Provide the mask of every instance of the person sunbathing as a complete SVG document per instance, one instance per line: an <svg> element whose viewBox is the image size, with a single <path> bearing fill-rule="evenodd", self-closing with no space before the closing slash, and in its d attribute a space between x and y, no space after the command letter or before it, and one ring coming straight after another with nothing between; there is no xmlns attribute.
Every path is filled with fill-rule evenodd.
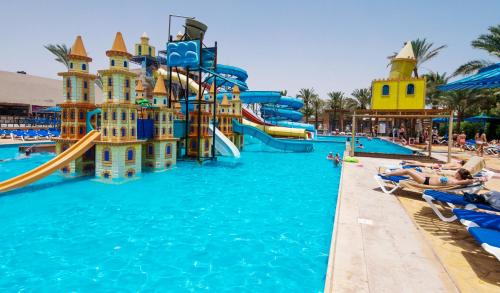
<svg viewBox="0 0 500 293"><path fill-rule="evenodd" d="M478 182L485 182L487 179L483 177L474 178L468 170L462 168L457 171L453 177L435 175L425 174L417 171L413 169L400 169L390 172L382 174L388 176L408 176L416 182L420 184L435 186L458 185L469 185Z"/></svg>
<svg viewBox="0 0 500 293"><path fill-rule="evenodd" d="M425 163L413 160L403 160L402 163L404 165L420 167L424 167L434 169L455 170L461 169L465 164L466 162L467 161L463 160L456 162L452 162L444 164L434 163Z"/></svg>

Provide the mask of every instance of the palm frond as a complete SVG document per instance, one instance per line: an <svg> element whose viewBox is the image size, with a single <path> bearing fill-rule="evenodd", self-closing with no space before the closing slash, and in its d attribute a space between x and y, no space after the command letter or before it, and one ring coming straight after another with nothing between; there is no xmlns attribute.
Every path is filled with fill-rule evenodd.
<svg viewBox="0 0 500 293"><path fill-rule="evenodd" d="M44 46L47 50L51 52L56 58L55 59L56 61L61 63L66 66L67 70L69 67L69 61L68 54L70 53L70 49L64 44L49 44Z"/></svg>

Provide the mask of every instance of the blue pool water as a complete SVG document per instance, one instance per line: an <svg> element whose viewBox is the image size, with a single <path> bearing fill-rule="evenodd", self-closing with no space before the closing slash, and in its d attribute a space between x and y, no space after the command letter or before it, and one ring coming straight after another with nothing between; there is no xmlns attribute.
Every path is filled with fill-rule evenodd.
<svg viewBox="0 0 500 293"><path fill-rule="evenodd" d="M405 147L380 138L375 138L370 140L365 137L360 137L358 138L363 147L362 149L356 147L356 151L373 153L394 154L410 155L414 153L412 150ZM343 136L318 136L317 140L324 142L324 141L340 143L345 143L349 137Z"/></svg>
<svg viewBox="0 0 500 293"><path fill-rule="evenodd" d="M175 292L198 291L231 292L322 292L326 270L341 169L332 166L332 162L324 159L328 151L341 153L345 147L341 144L315 143L315 152L304 154L274 152L259 144L247 145L238 163L225 160L200 166L189 162L179 162L177 168L163 173L144 173L142 179L119 185L110 185L87 179L65 179L55 174L31 186L0 196L0 291L94 292L129 292L146 291ZM54 156L47 154L35 154L29 158L18 155L16 147L0 148L0 159L16 159L0 162L0 179L5 179L35 167Z"/></svg>

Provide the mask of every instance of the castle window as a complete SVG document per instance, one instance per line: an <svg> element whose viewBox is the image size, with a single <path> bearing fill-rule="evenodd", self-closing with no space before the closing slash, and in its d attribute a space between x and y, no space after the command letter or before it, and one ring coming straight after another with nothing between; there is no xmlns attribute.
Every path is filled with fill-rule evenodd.
<svg viewBox="0 0 500 293"><path fill-rule="evenodd" d="M81 68L83 69L81 70L86 70L86 64L82 64Z"/></svg>
<svg viewBox="0 0 500 293"><path fill-rule="evenodd" d="M83 86L85 89L88 88L88 82L87 81L83 81Z"/></svg>
<svg viewBox="0 0 500 293"><path fill-rule="evenodd" d="M63 119L66 119L67 118L67 114L66 110L63 110Z"/></svg>
<svg viewBox="0 0 500 293"><path fill-rule="evenodd" d="M140 44L138 47L138 55L142 55L142 47Z"/></svg>
<svg viewBox="0 0 500 293"><path fill-rule="evenodd" d="M70 127L70 133L73 134L74 134L74 127Z"/></svg>
<svg viewBox="0 0 500 293"><path fill-rule="evenodd" d="M166 116L164 113L162 116L162 121L166 121Z"/></svg>
<svg viewBox="0 0 500 293"><path fill-rule="evenodd" d="M163 104L166 105L167 104L167 100L165 99L163 99Z"/></svg>
<svg viewBox="0 0 500 293"><path fill-rule="evenodd" d="M123 126L121 129L121 136L124 137L126 136L126 130Z"/></svg>
<svg viewBox="0 0 500 293"><path fill-rule="evenodd" d="M73 69L73 63L71 61L70 65L70 68Z"/></svg>
<svg viewBox="0 0 500 293"><path fill-rule="evenodd" d="M124 61L123 64L124 67L128 67L128 62L126 61Z"/></svg>
<svg viewBox="0 0 500 293"><path fill-rule="evenodd" d="M165 135L166 134L166 130L163 126L162 131L162 135Z"/></svg>
<svg viewBox="0 0 500 293"><path fill-rule="evenodd" d="M112 86L113 85L113 81L111 77L109 77L108 80L108 86Z"/></svg>
<svg viewBox="0 0 500 293"><path fill-rule="evenodd" d="M388 96L390 94L390 90L389 85L383 85L382 90L382 95L384 96Z"/></svg>
<svg viewBox="0 0 500 293"><path fill-rule="evenodd" d="M157 99L155 97L154 102L154 104L157 104Z"/></svg>
<svg viewBox="0 0 500 293"><path fill-rule="evenodd" d="M169 144L167 144L166 149L166 157L171 157L171 145Z"/></svg>
<svg viewBox="0 0 500 293"><path fill-rule="evenodd" d="M111 162L111 153L109 149L105 149L103 153L103 161L106 162Z"/></svg>
<svg viewBox="0 0 500 293"><path fill-rule="evenodd" d="M132 127L131 130L131 136L134 137L135 135L135 128Z"/></svg>
<svg viewBox="0 0 500 293"><path fill-rule="evenodd" d="M107 114L106 110L103 114L103 118L106 122L107 118Z"/></svg>
<svg viewBox="0 0 500 293"><path fill-rule="evenodd" d="M88 94L86 93L84 93L84 100L87 101L88 99Z"/></svg>
<svg viewBox="0 0 500 293"><path fill-rule="evenodd" d="M159 115L157 112L155 115L155 121L159 121Z"/></svg>
<svg viewBox="0 0 500 293"><path fill-rule="evenodd" d="M125 98L127 101L130 100L129 92L126 92L125 94Z"/></svg>
<svg viewBox="0 0 500 293"><path fill-rule="evenodd" d="M127 161L134 161L135 157L135 152L133 148L128 148L126 153L127 157L126 156Z"/></svg>
<svg viewBox="0 0 500 293"><path fill-rule="evenodd" d="M152 55L152 48L150 47L149 46L148 51L149 55Z"/></svg>
<svg viewBox="0 0 500 293"><path fill-rule="evenodd" d="M80 111L79 114L79 119L82 120L84 119L84 115L83 111Z"/></svg>
<svg viewBox="0 0 500 293"><path fill-rule="evenodd" d="M412 85L411 83L407 85L407 93L405 94L410 95L414 95L415 91L415 87L413 83Z"/></svg>
<svg viewBox="0 0 500 293"><path fill-rule="evenodd" d="M169 127L169 134L172 134L172 129L173 128Z"/></svg>
<svg viewBox="0 0 500 293"><path fill-rule="evenodd" d="M117 115L116 112L113 112L112 115L112 120L116 120L117 119Z"/></svg>
<svg viewBox="0 0 500 293"><path fill-rule="evenodd" d="M83 127L80 126L79 129L79 134L83 134L84 132Z"/></svg>
<svg viewBox="0 0 500 293"><path fill-rule="evenodd" d="M115 66L115 60L112 59L111 62L111 66Z"/></svg>
<svg viewBox="0 0 500 293"><path fill-rule="evenodd" d="M122 120L125 121L126 119L126 112L123 111L122 114Z"/></svg>
<svg viewBox="0 0 500 293"><path fill-rule="evenodd" d="M169 114L169 121L172 121L172 114Z"/></svg>
<svg viewBox="0 0 500 293"><path fill-rule="evenodd" d="M107 128L104 128L103 131L104 136L107 136Z"/></svg>
<svg viewBox="0 0 500 293"><path fill-rule="evenodd" d="M62 130L63 134L66 134L66 127L62 127Z"/></svg>
<svg viewBox="0 0 500 293"><path fill-rule="evenodd" d="M117 134L116 128L114 128L112 129L113 135L115 138Z"/></svg>
<svg viewBox="0 0 500 293"><path fill-rule="evenodd" d="M159 132L159 131L158 127L155 127L155 135L158 136Z"/></svg>
<svg viewBox="0 0 500 293"><path fill-rule="evenodd" d="M130 83L129 79L126 79L125 82L125 87L128 88L129 88L130 84Z"/></svg>
<svg viewBox="0 0 500 293"><path fill-rule="evenodd" d="M75 119L75 111L73 110L72 109L70 115L71 119Z"/></svg>
<svg viewBox="0 0 500 293"><path fill-rule="evenodd" d="M224 109L221 109L221 112L224 112Z"/></svg>
<svg viewBox="0 0 500 293"><path fill-rule="evenodd" d="M70 93L68 92L66 96L69 101L70 98Z"/></svg>
<svg viewBox="0 0 500 293"><path fill-rule="evenodd" d="M154 154L154 148L153 144L148 144L147 147L147 155L149 156L153 156Z"/></svg>
<svg viewBox="0 0 500 293"><path fill-rule="evenodd" d="M209 145L209 141L207 140L205 140L205 149L208 149Z"/></svg>
<svg viewBox="0 0 500 293"><path fill-rule="evenodd" d="M66 86L69 88L71 88L71 80L68 78L66 81Z"/></svg>
<svg viewBox="0 0 500 293"><path fill-rule="evenodd" d="M131 118L130 118L133 122L135 119L135 113L132 112L131 114Z"/></svg>
<svg viewBox="0 0 500 293"><path fill-rule="evenodd" d="M112 93L110 90L108 93L108 99L112 99Z"/></svg>

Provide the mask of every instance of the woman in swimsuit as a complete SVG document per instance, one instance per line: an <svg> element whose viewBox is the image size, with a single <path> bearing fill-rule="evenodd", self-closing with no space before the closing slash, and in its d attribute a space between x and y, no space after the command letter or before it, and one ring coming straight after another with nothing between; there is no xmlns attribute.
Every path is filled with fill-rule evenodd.
<svg viewBox="0 0 500 293"><path fill-rule="evenodd" d="M485 182L486 178L482 177L478 178L473 178L469 171L462 168L457 171L453 177L434 175L425 174L417 171L413 169L400 169L384 174L386 176L408 176L412 178L415 182L426 185L434 186L457 185L467 185L472 184L476 182Z"/></svg>
<svg viewBox="0 0 500 293"><path fill-rule="evenodd" d="M455 170L462 168L464 164L465 165L466 161L462 160L458 162L453 162L444 164L434 163L425 163L417 161L411 160L403 160L402 163L404 165L415 166L420 167L424 167L436 169Z"/></svg>
<svg viewBox="0 0 500 293"><path fill-rule="evenodd" d="M475 136L475 140L477 149L477 155L479 155L482 157L484 153L484 146L487 142L486 134L484 132L481 128Z"/></svg>

